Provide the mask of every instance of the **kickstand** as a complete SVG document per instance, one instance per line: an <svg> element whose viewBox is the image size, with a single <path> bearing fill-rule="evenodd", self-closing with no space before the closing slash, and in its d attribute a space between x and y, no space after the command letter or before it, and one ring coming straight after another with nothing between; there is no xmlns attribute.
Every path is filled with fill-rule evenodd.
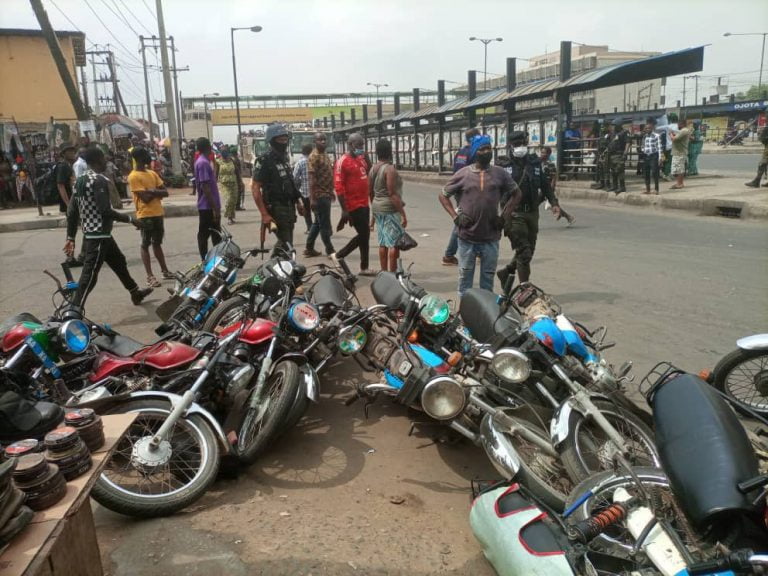
<svg viewBox="0 0 768 576"><path fill-rule="evenodd" d="M370 418L369 417L369 407L375 403L377 398L377 396L372 396L374 397L366 397L365 400L363 408L364 408L364 414L366 419Z"/></svg>

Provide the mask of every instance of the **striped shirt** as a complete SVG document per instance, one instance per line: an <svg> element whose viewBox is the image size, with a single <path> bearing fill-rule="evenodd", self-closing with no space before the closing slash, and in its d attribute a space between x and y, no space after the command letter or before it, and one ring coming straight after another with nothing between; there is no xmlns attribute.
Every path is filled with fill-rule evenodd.
<svg viewBox="0 0 768 576"><path fill-rule="evenodd" d="M302 156L295 166L293 174L294 180L303 198L308 198L310 191L309 186L308 163L308 159L306 156Z"/></svg>
<svg viewBox="0 0 768 576"><path fill-rule="evenodd" d="M660 137L657 133L653 132L644 135L642 148L643 152L646 156L651 156L655 154L660 157L661 153Z"/></svg>

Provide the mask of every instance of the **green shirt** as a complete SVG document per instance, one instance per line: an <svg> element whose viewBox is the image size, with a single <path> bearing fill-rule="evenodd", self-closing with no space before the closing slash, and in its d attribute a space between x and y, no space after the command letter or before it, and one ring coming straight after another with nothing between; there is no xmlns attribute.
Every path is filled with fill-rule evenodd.
<svg viewBox="0 0 768 576"><path fill-rule="evenodd" d="M684 128L679 130L672 142L672 156L687 156L691 132L689 128Z"/></svg>

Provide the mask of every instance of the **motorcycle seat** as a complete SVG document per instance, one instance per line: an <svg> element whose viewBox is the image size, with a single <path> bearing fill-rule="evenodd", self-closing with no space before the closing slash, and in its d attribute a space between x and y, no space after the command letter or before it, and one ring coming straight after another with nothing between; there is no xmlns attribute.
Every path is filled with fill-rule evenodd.
<svg viewBox="0 0 768 576"><path fill-rule="evenodd" d="M347 296L347 292L342 282L332 276L322 276L314 285L311 289L311 294L310 301L319 307L330 305L338 308L344 305Z"/></svg>
<svg viewBox="0 0 768 576"><path fill-rule="evenodd" d="M129 357L148 345L136 341L126 336L118 334L112 335L101 335L93 339L92 343L98 348L120 357Z"/></svg>
<svg viewBox="0 0 768 576"><path fill-rule="evenodd" d="M408 295L399 282L395 274L391 272L380 272L371 285L371 291L377 303L382 304L393 310L405 310L408 302Z"/></svg>
<svg viewBox="0 0 768 576"><path fill-rule="evenodd" d="M466 291L460 302L459 314L465 326L469 330L472 337L481 342L486 343L490 342L495 335L519 324L519 318L513 309L508 310L506 314L500 317L501 311L497 299L497 295L490 291L477 288L472 288Z"/></svg>
<svg viewBox="0 0 768 576"><path fill-rule="evenodd" d="M6 319L0 325L0 340L4 336L6 332L18 324L26 322L39 324L43 323L30 313L23 312Z"/></svg>

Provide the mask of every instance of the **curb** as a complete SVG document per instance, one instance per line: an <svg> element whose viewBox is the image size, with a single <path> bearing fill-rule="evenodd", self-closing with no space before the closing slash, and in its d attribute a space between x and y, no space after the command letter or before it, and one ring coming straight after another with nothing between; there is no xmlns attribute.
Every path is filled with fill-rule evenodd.
<svg viewBox="0 0 768 576"><path fill-rule="evenodd" d="M29 220L17 222L0 223L0 233L58 228L66 228L66 216L44 217L37 217L36 215L34 220ZM196 205L177 205L169 204L164 206L165 218L197 216L197 209Z"/></svg>
<svg viewBox="0 0 768 576"><path fill-rule="evenodd" d="M702 216L723 216L738 219L768 219L768 207L755 205L745 201L740 200L712 198L703 199L693 198L678 198L645 194L630 192L617 195L607 192L579 186L575 187L569 186L567 181L559 183L557 190L558 197L563 199L586 200L597 202L603 204L623 204L628 206L647 207L658 209L680 210L692 212ZM399 171L405 181L438 186L444 185L449 177L430 174L410 173L406 171Z"/></svg>

